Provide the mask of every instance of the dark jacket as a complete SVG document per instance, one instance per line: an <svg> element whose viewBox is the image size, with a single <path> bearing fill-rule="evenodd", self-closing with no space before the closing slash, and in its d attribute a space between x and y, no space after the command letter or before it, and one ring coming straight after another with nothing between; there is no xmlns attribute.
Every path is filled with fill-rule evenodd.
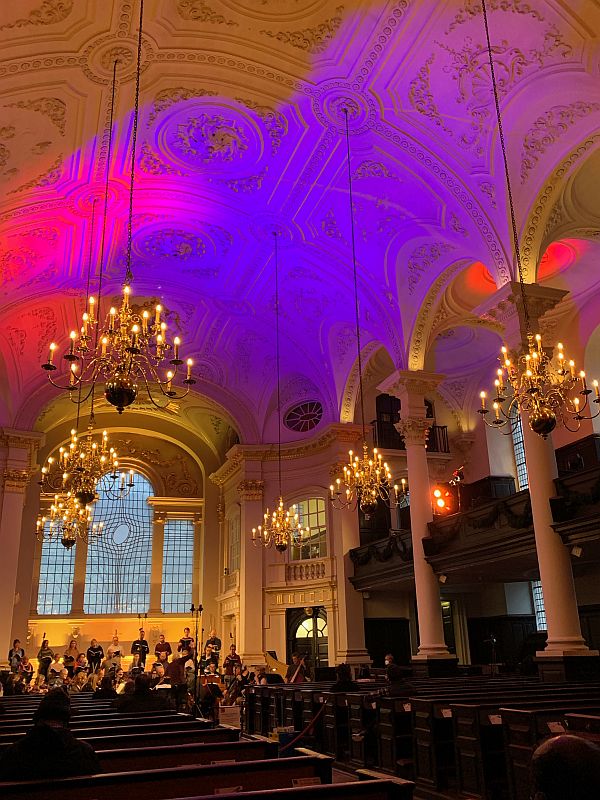
<svg viewBox="0 0 600 800"><path fill-rule="evenodd" d="M18 780L56 778L100 773L102 770L94 749L86 742L77 740L68 728L50 726L41 722L30 729L26 735L7 749L0 758L0 780Z"/></svg>

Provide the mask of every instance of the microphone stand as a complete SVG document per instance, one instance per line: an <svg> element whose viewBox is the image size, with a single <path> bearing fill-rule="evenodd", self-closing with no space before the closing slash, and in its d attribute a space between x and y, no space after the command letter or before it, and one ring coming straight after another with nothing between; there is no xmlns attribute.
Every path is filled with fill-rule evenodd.
<svg viewBox="0 0 600 800"><path fill-rule="evenodd" d="M195 623L195 638L194 667L194 697L193 708L196 717L200 716L200 712L198 704L198 695L197 691L199 663L198 652L198 637L199 617L202 613L203 607L200 602L196 607L193 602L189 611L194 615Z"/></svg>

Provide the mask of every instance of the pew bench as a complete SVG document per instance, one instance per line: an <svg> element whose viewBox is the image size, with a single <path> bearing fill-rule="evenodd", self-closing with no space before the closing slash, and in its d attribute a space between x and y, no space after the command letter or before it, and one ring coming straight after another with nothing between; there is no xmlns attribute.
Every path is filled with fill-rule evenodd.
<svg viewBox="0 0 600 800"><path fill-rule="evenodd" d="M297 787L289 789L278 789L219 795L223 800L410 800L412 796L412 786L402 785L391 779L379 779L322 785ZM214 800L214 795L201 795L186 800ZM180 797L172 800L184 800Z"/></svg>
<svg viewBox="0 0 600 800"><path fill-rule="evenodd" d="M104 773L121 772L155 768L164 768L198 764L229 763L255 760L276 759L278 755L278 743L260 740L240 740L235 742L221 742L211 743L199 742L175 745L168 744L148 747L133 747L100 751L98 755Z"/></svg>
<svg viewBox="0 0 600 800"><path fill-rule="evenodd" d="M286 788L292 788L295 781L315 780L321 783L332 783L332 759L321 755L276 759L260 760L223 764L216 764L112 773L59 779L13 782L0 782L0 796L30 800L96 800L100 797L112 797L125 796L129 800L166 800L195 797L200 786L204 793L214 794L228 788L233 792Z"/></svg>

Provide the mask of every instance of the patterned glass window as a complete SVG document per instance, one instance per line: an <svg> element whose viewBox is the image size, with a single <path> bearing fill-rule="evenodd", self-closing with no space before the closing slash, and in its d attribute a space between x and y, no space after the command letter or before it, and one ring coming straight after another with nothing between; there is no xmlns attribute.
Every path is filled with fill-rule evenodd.
<svg viewBox="0 0 600 800"><path fill-rule="evenodd" d="M547 630L547 625L546 616L543 593L540 580L531 582L531 586L536 623L537 630Z"/></svg>
<svg viewBox="0 0 600 800"><path fill-rule="evenodd" d="M298 627L295 634L296 638L305 638L312 637L316 634L317 637L328 637L327 622L320 618L310 618L303 621Z"/></svg>
<svg viewBox="0 0 600 800"><path fill-rule="evenodd" d="M296 511L299 516L299 521L303 528L309 527L309 532L298 545L292 545L290 552L290 560L304 560L325 557L327 553L327 539L325 502L323 498L310 498L296 504Z"/></svg>
<svg viewBox="0 0 600 800"><path fill-rule="evenodd" d="M241 553L241 540L240 519L237 515L229 520L229 540L228 567L230 573L240 569Z"/></svg>
<svg viewBox="0 0 600 800"><path fill-rule="evenodd" d="M162 581L161 604L163 613L179 613L188 612L192 602L193 567L194 549L194 521L189 519L167 519L164 526L163 568Z"/></svg>
<svg viewBox="0 0 600 800"><path fill-rule="evenodd" d="M134 485L129 494L121 500L109 500L103 493L94 508L93 522L104 522L103 534L89 542L87 560L84 608L85 614L146 613L149 607L153 528L152 523L152 510L146 500L153 495L153 488L145 477L137 472L134 477Z"/></svg>
<svg viewBox="0 0 600 800"><path fill-rule="evenodd" d="M520 415L517 415L512 427L512 440L516 466L518 487L519 491L528 489L528 475L525 456L522 422Z"/></svg>
<svg viewBox="0 0 600 800"><path fill-rule="evenodd" d="M38 615L58 615L67 614L71 612L75 555L76 546L70 549L63 548L59 537L54 536L50 539L45 539L42 544L37 609Z"/></svg>

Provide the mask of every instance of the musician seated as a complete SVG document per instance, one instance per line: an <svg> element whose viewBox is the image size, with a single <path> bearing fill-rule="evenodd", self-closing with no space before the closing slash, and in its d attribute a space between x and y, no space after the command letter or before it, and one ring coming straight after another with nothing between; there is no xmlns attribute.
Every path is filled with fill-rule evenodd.
<svg viewBox="0 0 600 800"><path fill-rule="evenodd" d="M164 664L160 663L155 664L151 673L151 689L155 690L160 689L171 689L171 680L165 673L165 669Z"/></svg>
<svg viewBox="0 0 600 800"><path fill-rule="evenodd" d="M310 681L310 678L308 670L305 664L305 658L300 656L299 652L294 652L292 655L292 664L288 667L285 678L285 683L301 683Z"/></svg>
<svg viewBox="0 0 600 800"><path fill-rule="evenodd" d="M219 679L221 678L217 670L217 666L215 662L209 661L205 668L203 672L205 676L213 676Z"/></svg>
<svg viewBox="0 0 600 800"><path fill-rule="evenodd" d="M115 701L117 711L124 713L160 710L167 709L171 707L168 697L164 696L159 692L152 692L150 684L150 676L144 673L136 676L134 684L134 688L133 692L124 694Z"/></svg>
<svg viewBox="0 0 600 800"><path fill-rule="evenodd" d="M213 651L212 645L206 645L203 658L201 659L200 668L202 673L205 673L210 663L214 663L216 667L218 664L218 659L217 655Z"/></svg>

